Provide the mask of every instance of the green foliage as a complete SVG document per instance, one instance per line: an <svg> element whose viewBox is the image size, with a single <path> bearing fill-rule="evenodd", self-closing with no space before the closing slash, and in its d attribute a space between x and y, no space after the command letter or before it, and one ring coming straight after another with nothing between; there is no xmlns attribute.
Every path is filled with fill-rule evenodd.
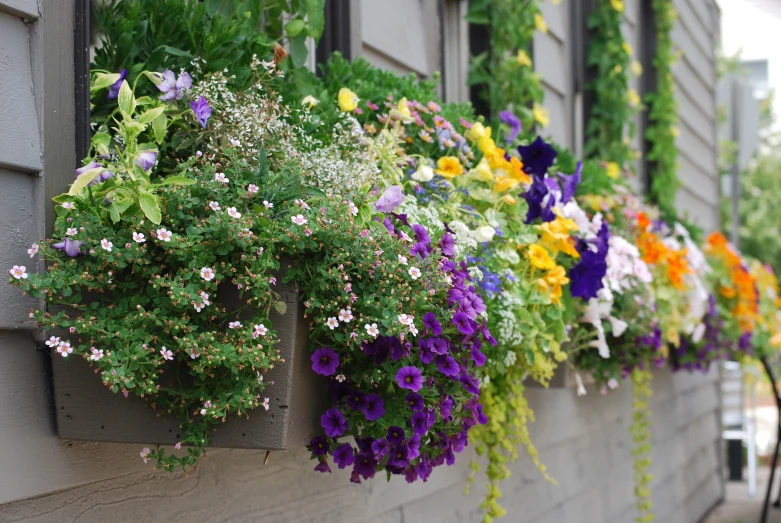
<svg viewBox="0 0 781 523"><path fill-rule="evenodd" d="M654 520L654 516L652 510L650 485L653 479L652 475L648 472L651 465L650 453L651 447L651 423L650 402L652 395L651 381L652 377L651 372L637 367L632 373L633 414L630 430L634 446L632 450L634 466L635 495L637 499L637 507L638 515L635 520L638 523L648 523Z"/></svg>

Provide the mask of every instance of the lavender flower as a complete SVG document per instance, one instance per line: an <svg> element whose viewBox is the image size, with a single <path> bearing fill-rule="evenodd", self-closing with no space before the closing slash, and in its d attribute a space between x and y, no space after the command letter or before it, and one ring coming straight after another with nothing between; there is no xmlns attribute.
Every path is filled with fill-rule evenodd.
<svg viewBox="0 0 781 523"><path fill-rule="evenodd" d="M156 150L144 150L139 153L134 163L139 166L144 171L149 171L155 165L157 157L158 151Z"/></svg>
<svg viewBox="0 0 781 523"><path fill-rule="evenodd" d="M127 77L127 69L121 69L119 74L120 76L118 80L113 84L109 87L108 96L109 100L117 99L119 91L121 87L122 83Z"/></svg>
<svg viewBox="0 0 781 523"><path fill-rule="evenodd" d="M405 197L401 186L395 185L387 188L376 202L375 205L378 212L392 213L397 207L403 203Z"/></svg>
<svg viewBox="0 0 781 523"><path fill-rule="evenodd" d="M439 336L441 334L442 330L441 326L433 312L429 312L424 315L423 320L426 330L435 336Z"/></svg>
<svg viewBox="0 0 781 523"><path fill-rule="evenodd" d="M460 369L458 364L452 356L448 355L441 356L436 357L436 364L439 371L444 375L450 378L454 379L458 376Z"/></svg>
<svg viewBox="0 0 781 523"><path fill-rule="evenodd" d="M474 333L474 327L471 322L469 317L466 313L462 312L456 312L453 317L452 321L460 333L468 335Z"/></svg>
<svg viewBox="0 0 781 523"><path fill-rule="evenodd" d="M415 434L419 436L422 436L426 434L430 428L429 421L429 416L424 412L415 412L412 417L411 422L412 428Z"/></svg>
<svg viewBox="0 0 781 523"><path fill-rule="evenodd" d="M384 401L378 394L372 393L365 396L363 402L362 411L367 421L374 421L380 418L385 414Z"/></svg>
<svg viewBox="0 0 781 523"><path fill-rule="evenodd" d="M67 256L71 257L75 257L81 254L85 253L79 250L83 242L70 239L71 238L66 237L63 241L52 245L53 248L63 251Z"/></svg>
<svg viewBox="0 0 781 523"><path fill-rule="evenodd" d="M310 359L313 363L312 368L317 374L328 376L333 375L339 365L339 356L334 350L328 347L322 347L314 352Z"/></svg>
<svg viewBox="0 0 781 523"><path fill-rule="evenodd" d="M323 473L331 473L331 471L326 458L324 458L315 466L314 470Z"/></svg>
<svg viewBox="0 0 781 523"><path fill-rule="evenodd" d="M371 443L371 448L372 452L373 452L379 461L390 451L390 446L388 441L384 438L380 438Z"/></svg>
<svg viewBox="0 0 781 523"><path fill-rule="evenodd" d="M86 172L90 170L102 167L101 164L93 160L86 165L80 168L76 169L74 179L77 178Z"/></svg>
<svg viewBox="0 0 781 523"><path fill-rule="evenodd" d="M395 426L391 426L388 430L386 436L387 442L393 445L400 445L404 441L405 437L405 433L403 429L399 427Z"/></svg>
<svg viewBox="0 0 781 523"><path fill-rule="evenodd" d="M415 393L423 387L423 379L421 371L417 368L412 366L408 366L400 368L395 377L396 381L401 388L411 390Z"/></svg>
<svg viewBox="0 0 781 523"><path fill-rule="evenodd" d="M559 172L555 173L561 184L561 203L566 204L575 194L577 187L581 180L583 166L582 162L578 161L575 172L571 175L567 175Z"/></svg>
<svg viewBox="0 0 781 523"><path fill-rule="evenodd" d="M517 138L523 128L520 120L512 111L506 110L499 113L500 121L510 127L510 132L505 134L505 139L509 144L514 142Z"/></svg>
<svg viewBox="0 0 781 523"><path fill-rule="evenodd" d="M416 412L424 410L424 399L420 394L413 392L406 394L405 401L411 410Z"/></svg>
<svg viewBox="0 0 781 523"><path fill-rule="evenodd" d="M198 121L204 129L207 127L207 120L212 116L212 110L207 101L202 95L195 101L190 102L191 107Z"/></svg>
<svg viewBox="0 0 781 523"><path fill-rule="evenodd" d="M444 255L451 258L455 256L455 239L453 235L448 233L444 233L440 242L440 247Z"/></svg>
<svg viewBox="0 0 781 523"><path fill-rule="evenodd" d="M192 86L192 80L188 73L182 72L177 79L174 72L170 70L166 70L162 74L156 73L155 75L158 80L157 88L163 93L159 98L164 101L180 100L183 96L185 90L189 90Z"/></svg>
<svg viewBox="0 0 781 523"><path fill-rule="evenodd" d="M354 448L348 443L344 443L335 449L333 453L333 460L337 465L339 469L343 469L353 464L355 461Z"/></svg>
<svg viewBox="0 0 781 523"><path fill-rule="evenodd" d="M331 408L326 413L321 416L321 425L325 431L327 436L334 438L342 436L348 427L346 420L340 411L335 408Z"/></svg>

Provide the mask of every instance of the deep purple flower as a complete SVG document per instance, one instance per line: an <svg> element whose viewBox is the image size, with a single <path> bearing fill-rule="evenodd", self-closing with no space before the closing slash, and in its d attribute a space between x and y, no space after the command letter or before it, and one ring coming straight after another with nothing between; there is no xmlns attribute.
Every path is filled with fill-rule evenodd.
<svg viewBox="0 0 781 523"><path fill-rule="evenodd" d="M482 405L480 403L476 403L475 407L472 411L474 417L480 424L484 425L488 422L488 418L484 413Z"/></svg>
<svg viewBox="0 0 781 523"><path fill-rule="evenodd" d="M390 218L386 216L382 222L390 234L394 234L395 230L395 227L393 223ZM375 217L376 220L379 221L379 217Z"/></svg>
<svg viewBox="0 0 781 523"><path fill-rule="evenodd" d="M354 451L353 447L348 443L344 443L335 449L333 453L333 460L337 465L339 469L343 469L353 464L355 460Z"/></svg>
<svg viewBox="0 0 781 523"><path fill-rule="evenodd" d="M121 87L122 83L127 77L127 70L123 68L119 73L119 79L113 84L109 87L108 96L109 100L117 99L119 91Z"/></svg>
<svg viewBox="0 0 781 523"><path fill-rule="evenodd" d="M155 150L144 150L139 153L134 163L139 166L143 171L147 171L154 167L157 158L158 152Z"/></svg>
<svg viewBox="0 0 781 523"><path fill-rule="evenodd" d="M310 447L313 454L317 456L322 456L327 454L330 448L330 444L326 436L321 435L313 438L310 442Z"/></svg>
<svg viewBox="0 0 781 523"><path fill-rule="evenodd" d="M347 403L350 408L355 411L362 411L363 405L364 396L361 392L357 390L352 390L347 396Z"/></svg>
<svg viewBox="0 0 781 523"><path fill-rule="evenodd" d="M418 242L421 242L427 246L431 244L430 238L424 226L415 223L412 227L413 231Z"/></svg>
<svg viewBox="0 0 781 523"><path fill-rule="evenodd" d="M386 188L384 192L376 202L375 206L378 212L392 213L398 206L402 204L405 198L402 187L397 185L393 185Z"/></svg>
<svg viewBox="0 0 781 523"><path fill-rule="evenodd" d="M455 457L454 455L452 446L449 445L445 450L444 455L445 459L445 463L449 466L452 466L455 462Z"/></svg>
<svg viewBox="0 0 781 523"><path fill-rule="evenodd" d="M508 143L513 143L521 132L522 126L520 119L511 111L507 110L499 112L500 121L510 127L510 132L505 134L505 139Z"/></svg>
<svg viewBox="0 0 781 523"><path fill-rule="evenodd" d="M579 297L586 301L597 296L598 291L603 287L603 279L607 270L606 258L608 250L609 231L607 223L603 222L596 239L589 244L585 242L579 243L578 250L581 254L580 260L570 271L570 292L573 297ZM592 246L596 247L596 252L592 250Z"/></svg>
<svg viewBox="0 0 781 523"><path fill-rule="evenodd" d="M312 368L317 374L328 376L333 375L339 365L339 356L334 350L328 347L322 347L314 352L310 359L313 363Z"/></svg>
<svg viewBox="0 0 781 523"><path fill-rule="evenodd" d="M388 441L384 438L380 438L371 443L371 449L375 456L380 460L390 451L390 445Z"/></svg>
<svg viewBox="0 0 781 523"><path fill-rule="evenodd" d="M342 413L336 408L331 408L326 413L321 416L321 425L325 431L327 436L334 438L342 436L348 427L347 423Z"/></svg>
<svg viewBox="0 0 781 523"><path fill-rule="evenodd" d="M473 394L479 394L479 382L466 371L462 371L460 375L460 382L464 388L464 389Z"/></svg>
<svg viewBox="0 0 781 523"><path fill-rule="evenodd" d="M75 257L81 254L85 254L80 249L83 242L70 239L71 238L67 237L62 241L51 246L58 250L62 250L67 256L71 257Z"/></svg>
<svg viewBox="0 0 781 523"><path fill-rule="evenodd" d="M430 363L435 359L436 355L432 349L431 345L427 339L419 338L418 344L420 351L420 358L422 363L426 365Z"/></svg>
<svg viewBox="0 0 781 523"><path fill-rule="evenodd" d="M436 315L432 312L427 312L424 316L423 320L426 331L435 336L439 336L442 331L441 326L437 319L436 320Z"/></svg>
<svg viewBox="0 0 781 523"><path fill-rule="evenodd" d="M451 416L451 411L453 404L452 398L447 394L442 401L440 405L440 415L444 421Z"/></svg>
<svg viewBox="0 0 781 523"><path fill-rule="evenodd" d="M453 235L448 233L444 233L441 239L440 243L440 247L444 255L451 258L455 256L455 239Z"/></svg>
<svg viewBox="0 0 781 523"><path fill-rule="evenodd" d="M448 355L438 356L436 359L436 364L438 369L442 374L446 376L454 379L458 376L460 369L457 362L452 356Z"/></svg>
<svg viewBox="0 0 781 523"><path fill-rule="evenodd" d="M369 421L373 421L379 419L385 414L384 401L378 394L372 393L364 396L362 411L365 417Z"/></svg>
<svg viewBox="0 0 781 523"><path fill-rule="evenodd" d="M157 80L157 88L163 93L159 98L164 101L179 100L183 97L184 91L192 88L192 80L188 73L182 72L177 79L174 72L170 70L166 70L162 74L158 73L154 75Z"/></svg>
<svg viewBox="0 0 781 523"><path fill-rule="evenodd" d="M198 100L190 102L191 107L196 117L196 118L203 128L207 128L207 120L212 116L212 110L207 101L205 97L201 96L198 99Z"/></svg>
<svg viewBox="0 0 781 523"><path fill-rule="evenodd" d="M415 412L412 417L411 422L412 428L415 434L419 436L423 436L430 429L429 422L429 417L426 412Z"/></svg>
<svg viewBox="0 0 781 523"><path fill-rule="evenodd" d="M485 363L487 358L479 349L475 344L471 349L471 358L474 363L478 366L482 367Z"/></svg>
<svg viewBox="0 0 781 523"><path fill-rule="evenodd" d="M392 426L387 430L386 438L389 443L393 445L400 445L404 441L405 437L405 433L403 429L397 426Z"/></svg>
<svg viewBox="0 0 781 523"><path fill-rule="evenodd" d="M427 340L427 344L432 351L439 355L449 354L448 345L446 340L438 337L430 338Z"/></svg>
<svg viewBox="0 0 781 523"><path fill-rule="evenodd" d="M460 333L468 335L474 333L474 326L471 324L473 323L465 312L456 312L452 319L453 324L455 325Z"/></svg>
<svg viewBox="0 0 781 523"><path fill-rule="evenodd" d="M574 174L568 175L558 172L557 171L556 176L559 180L561 185L561 203L566 204L575 194L577 187L581 180L583 166L582 162L578 161Z"/></svg>
<svg viewBox="0 0 781 523"><path fill-rule="evenodd" d="M331 473L330 467L329 467L328 463L327 458L322 458L322 460L315 466L314 470L323 473Z"/></svg>
<svg viewBox="0 0 781 523"><path fill-rule="evenodd" d="M418 256L422 259L424 259L429 255L429 250L426 244L422 242L417 242L410 248L410 255L417 258Z"/></svg>
<svg viewBox="0 0 781 523"><path fill-rule="evenodd" d="M517 149L522 158L525 170L528 174L536 175L541 178L544 176L548 169L553 164L557 154L556 150L538 135L534 142L527 146L518 146Z"/></svg>
<svg viewBox="0 0 781 523"><path fill-rule="evenodd" d="M417 468L409 466L404 470L405 479L407 483L413 483L418 479L418 475Z"/></svg>
<svg viewBox="0 0 781 523"><path fill-rule="evenodd" d="M547 222L555 220L556 216L552 209L555 202L550 193L549 188L541 176L533 176L532 184L526 192L520 195L526 200L528 207L525 223L530 224L537 218L541 218L543 222Z"/></svg>
<svg viewBox="0 0 781 523"><path fill-rule="evenodd" d="M412 411L422 411L424 408L424 398L420 394L413 392L406 394L405 401L408 405Z"/></svg>
<svg viewBox="0 0 781 523"><path fill-rule="evenodd" d="M412 366L401 367L397 373L395 378L398 384L401 388L411 390L415 393L423 387L423 379L421 371L417 368Z"/></svg>
<svg viewBox="0 0 781 523"><path fill-rule="evenodd" d="M419 449L420 449L420 435L414 435L410 437L406 445L408 450L408 459L412 460L416 458L420 455Z"/></svg>
<svg viewBox="0 0 781 523"><path fill-rule="evenodd" d="M406 445L398 445L391 450L389 454L389 458L386 464L393 467L403 468L409 464L408 452L409 453L408 449Z"/></svg>
<svg viewBox="0 0 781 523"><path fill-rule="evenodd" d="M366 453L361 453L355 458L354 467L354 475L360 475L365 479L369 479L373 477L376 470L376 464L374 460L374 455Z"/></svg>
<svg viewBox="0 0 781 523"><path fill-rule="evenodd" d="M425 483L428 479L433 468L429 465L427 457L424 455L416 467L416 471L420 479Z"/></svg>

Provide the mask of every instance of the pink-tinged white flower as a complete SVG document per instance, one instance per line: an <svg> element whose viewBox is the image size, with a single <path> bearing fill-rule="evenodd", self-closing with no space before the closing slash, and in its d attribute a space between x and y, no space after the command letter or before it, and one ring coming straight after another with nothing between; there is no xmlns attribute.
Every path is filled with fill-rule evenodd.
<svg viewBox="0 0 781 523"><path fill-rule="evenodd" d="M256 371L257 376L258 380L259 385L260 384L262 383L264 379L262 373L261 375L260 371Z"/></svg>
<svg viewBox="0 0 781 523"><path fill-rule="evenodd" d="M201 416L202 415L206 415L207 414L207 410L204 408L203 407L200 411Z"/></svg>
<svg viewBox="0 0 781 523"><path fill-rule="evenodd" d="M277 281L275 277L271 277L270 279L269 277L269 283L273 285L276 285Z"/></svg>
<svg viewBox="0 0 781 523"><path fill-rule="evenodd" d="M297 205L301 206L303 209L308 210L311 208L301 199L297 199L293 202Z"/></svg>
<svg viewBox="0 0 781 523"><path fill-rule="evenodd" d="M207 400L204 405L205 409L206 407L207 409L212 407L212 402L209 400Z"/></svg>
<svg viewBox="0 0 781 523"><path fill-rule="evenodd" d="M356 339L358 336L357 332L354 331L350 333L350 338L352 339Z"/></svg>
<svg viewBox="0 0 781 523"><path fill-rule="evenodd" d="M339 324L338 320L334 317L329 317L326 323L328 327L332 330L334 330Z"/></svg>
<svg viewBox="0 0 781 523"><path fill-rule="evenodd" d="M160 353L164 360L169 361L173 360L173 351L169 350L165 348L167 347L163 346L160 351Z"/></svg>
<svg viewBox="0 0 781 523"><path fill-rule="evenodd" d="M412 239L407 233L402 231L401 234L401 239L406 242L411 242L412 240Z"/></svg>
<svg viewBox="0 0 781 523"><path fill-rule="evenodd" d="M56 349L57 352L63 356L61 357L66 357L73 352L73 348L72 348L70 343L66 341L60 341Z"/></svg>
<svg viewBox="0 0 781 523"><path fill-rule="evenodd" d="M201 304L194 303L194 307L197 312L200 312L202 309L211 304L209 300L210 294L207 293L201 290L200 295L202 299L202 300Z"/></svg>
<svg viewBox="0 0 781 523"><path fill-rule="evenodd" d="M352 292L352 285L351 283L347 283L344 288L344 292L348 293Z"/></svg>
<svg viewBox="0 0 781 523"><path fill-rule="evenodd" d="M149 455L151 452L150 448L146 447L144 447L140 453L140 455L146 465L147 461L148 463Z"/></svg>
<svg viewBox="0 0 781 523"><path fill-rule="evenodd" d="M242 327L242 323L239 321L232 321L234 322L229 322L229 325L227 326L231 329L234 329Z"/></svg>
<svg viewBox="0 0 781 523"><path fill-rule="evenodd" d="M408 261L406 257L401 255L398 255L398 262L403 265L407 265Z"/></svg>
<svg viewBox="0 0 781 523"><path fill-rule="evenodd" d="M233 146L240 147L241 145L241 143L239 141L232 138L230 138L230 141Z"/></svg>
<svg viewBox="0 0 781 523"><path fill-rule="evenodd" d="M15 265L8 271L16 280L23 279L28 279L28 274L26 271L26 266L21 266Z"/></svg>
<svg viewBox="0 0 781 523"><path fill-rule="evenodd" d="M358 299L357 295L353 293L351 293L350 296L350 301L353 303L355 303Z"/></svg>
<svg viewBox="0 0 781 523"><path fill-rule="evenodd" d="M344 309L340 310L338 317L339 321L347 323L351 321L353 318L352 312L350 308L346 309Z"/></svg>
<svg viewBox="0 0 781 523"><path fill-rule="evenodd" d="M169 231L165 228L161 228L156 231L157 236L160 241L169 242L171 241L172 236L172 232Z"/></svg>
<svg viewBox="0 0 781 523"><path fill-rule="evenodd" d="M66 235L69 236L74 236L79 233L77 228L67 228L66 231Z"/></svg>
<svg viewBox="0 0 781 523"><path fill-rule="evenodd" d="M91 347L90 351L91 353L89 359L93 361L97 361L103 358L104 356L104 350L102 349L96 349L95 347Z"/></svg>
<svg viewBox="0 0 781 523"><path fill-rule="evenodd" d="M412 325L414 320L414 316L405 314L402 314L398 316L398 320L401 324L406 325Z"/></svg>
<svg viewBox="0 0 781 523"><path fill-rule="evenodd" d="M270 407L269 404L270 399L267 396L261 404L262 407L267 411L268 411Z"/></svg>
<svg viewBox="0 0 781 523"><path fill-rule="evenodd" d="M420 270L416 267L413 266L408 269L408 273L412 278L414 280L418 279L421 275L422 274Z"/></svg>
<svg viewBox="0 0 781 523"><path fill-rule="evenodd" d="M242 214L237 211L235 207L229 207L227 211L227 214L233 218L237 219L241 218Z"/></svg>
<svg viewBox="0 0 781 523"><path fill-rule="evenodd" d="M251 196L255 194L259 191L259 187L253 184L249 184L248 189L248 194Z"/></svg>
<svg viewBox="0 0 781 523"><path fill-rule="evenodd" d="M418 332L419 332L417 328L416 328L414 325L414 324L409 326L410 333L414 336L417 336Z"/></svg>
<svg viewBox="0 0 781 523"><path fill-rule="evenodd" d="M257 252L258 255L262 255L264 251L264 247L260 247Z"/></svg>
<svg viewBox="0 0 781 523"><path fill-rule="evenodd" d="M27 252L30 256L30 258L32 258L38 253L39 249L39 248L38 244L33 243L35 244L32 244L31 248L27 250Z"/></svg>
<svg viewBox="0 0 781 523"><path fill-rule="evenodd" d="M196 157L201 158L203 154L202 151L198 150L197 152L196 150Z"/></svg>
<svg viewBox="0 0 781 523"><path fill-rule="evenodd" d="M190 355L191 359L197 359L202 354L197 349L193 348L191 348L190 351Z"/></svg>
<svg viewBox="0 0 781 523"><path fill-rule="evenodd" d="M577 385L577 395L580 396L584 396L588 393L587 392L582 379L580 375L577 373L575 373L575 377Z"/></svg>
<svg viewBox="0 0 781 523"><path fill-rule="evenodd" d="M49 340L48 339L45 343L48 347L53 348L58 346L61 340L59 337L52 336Z"/></svg>
<svg viewBox="0 0 781 523"><path fill-rule="evenodd" d="M357 215L359 211L358 207L352 202L350 200L348 203L350 212L354 215L352 216L357 216Z"/></svg>
<svg viewBox="0 0 781 523"><path fill-rule="evenodd" d="M109 252L111 252L114 244L105 238L101 240L101 247L105 250Z"/></svg>
<svg viewBox="0 0 781 523"><path fill-rule="evenodd" d="M73 202L67 201L61 204L62 208L67 209L65 210L70 210L75 208L75 204Z"/></svg>
<svg viewBox="0 0 781 523"><path fill-rule="evenodd" d="M76 331L75 327L71 326L70 328L69 326L69 333L74 334Z"/></svg>
<svg viewBox="0 0 781 523"><path fill-rule="evenodd" d="M207 267L203 267L200 271L200 276L206 281L210 281L214 279L215 277L215 273L212 268Z"/></svg>
<svg viewBox="0 0 781 523"><path fill-rule="evenodd" d="M263 204L266 209L270 209L274 207L273 203L269 202L265 200L264 199Z"/></svg>
<svg viewBox="0 0 781 523"><path fill-rule="evenodd" d="M300 214L297 215L292 217L291 219L294 224L299 225L303 225L307 223L307 218Z"/></svg>
<svg viewBox="0 0 781 523"><path fill-rule="evenodd" d="M132 234L133 240L137 243L144 243L146 240L144 233L134 232Z"/></svg>
<svg viewBox="0 0 781 523"><path fill-rule="evenodd" d="M341 383L345 381L346 379L346 377L342 374L340 374L335 377L335 378L337 381Z"/></svg>
<svg viewBox="0 0 781 523"><path fill-rule="evenodd" d="M614 378L611 378L607 383L608 388L612 390L615 390L619 385L618 381Z"/></svg>
<svg viewBox="0 0 781 523"><path fill-rule="evenodd" d="M304 232L307 237L312 235L313 231L311 229L307 228Z"/></svg>
<svg viewBox="0 0 781 523"><path fill-rule="evenodd" d="M229 183L229 179L226 177L224 173L215 173L215 180L221 183L225 184Z"/></svg>
<svg viewBox="0 0 781 523"><path fill-rule="evenodd" d="M209 203L209 207L214 211L220 211L221 209L221 207L219 203L215 201L210 201Z"/></svg>
<svg viewBox="0 0 781 523"><path fill-rule="evenodd" d="M264 336L268 333L268 329L262 324L259 324L254 326L254 332L257 332L260 336Z"/></svg>
<svg viewBox="0 0 781 523"><path fill-rule="evenodd" d="M179 450L180 449L181 449L182 444L180 443L182 442L177 442L175 445L175 449Z"/></svg>

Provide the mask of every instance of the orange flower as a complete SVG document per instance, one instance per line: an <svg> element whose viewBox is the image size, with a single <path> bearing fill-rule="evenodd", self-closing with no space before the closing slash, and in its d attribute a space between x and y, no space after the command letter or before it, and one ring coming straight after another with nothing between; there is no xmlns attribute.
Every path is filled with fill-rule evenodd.
<svg viewBox="0 0 781 523"><path fill-rule="evenodd" d="M686 260L686 250L682 249L678 251L669 250L668 248L666 260L668 277L675 287L681 290L685 290L683 276L691 272L691 270Z"/></svg>
<svg viewBox="0 0 781 523"><path fill-rule="evenodd" d="M637 224L638 228L642 231L646 231L651 224L651 222L644 212L640 211L637 216Z"/></svg>

